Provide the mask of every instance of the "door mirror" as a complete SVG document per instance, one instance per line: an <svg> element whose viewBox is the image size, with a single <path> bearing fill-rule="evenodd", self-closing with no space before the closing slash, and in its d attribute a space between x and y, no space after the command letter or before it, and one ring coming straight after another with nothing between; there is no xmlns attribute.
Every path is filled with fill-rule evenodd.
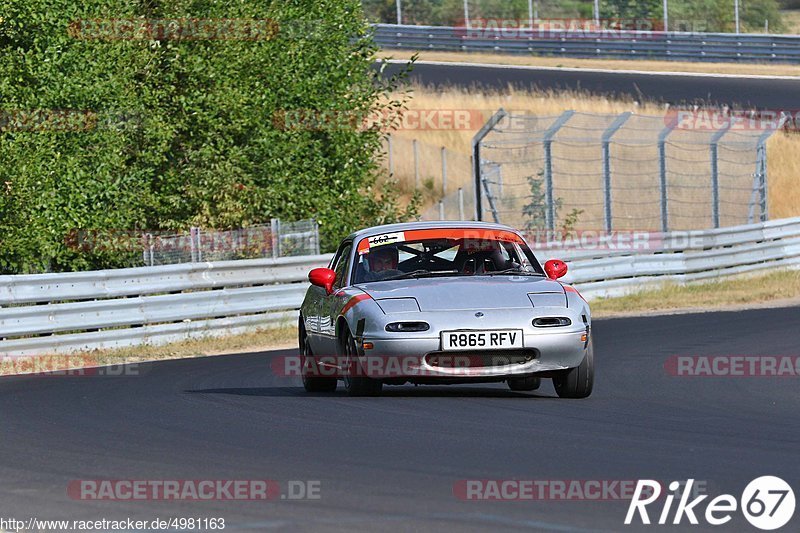
<svg viewBox="0 0 800 533"><path fill-rule="evenodd" d="M332 287L336 279L336 275L334 271L328 268L317 268L310 271L308 276L309 280L313 285L321 287L325 289L327 294L332 294Z"/></svg>
<svg viewBox="0 0 800 533"><path fill-rule="evenodd" d="M567 273L568 269L566 263L560 260L553 259L546 262L544 266L545 272L549 278L554 280L563 277Z"/></svg>

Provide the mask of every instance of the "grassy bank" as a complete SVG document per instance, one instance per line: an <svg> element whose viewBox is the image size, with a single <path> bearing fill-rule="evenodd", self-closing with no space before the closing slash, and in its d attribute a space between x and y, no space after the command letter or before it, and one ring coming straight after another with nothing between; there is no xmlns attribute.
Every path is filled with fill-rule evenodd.
<svg viewBox="0 0 800 533"><path fill-rule="evenodd" d="M731 308L745 308L749 306L779 302L786 305L800 305L800 270L782 270L759 275L749 275L685 285L667 284L659 288L644 291L621 297L598 299L590 301L593 317L607 317L623 314L639 314L677 310L691 310L702 311Z"/></svg>

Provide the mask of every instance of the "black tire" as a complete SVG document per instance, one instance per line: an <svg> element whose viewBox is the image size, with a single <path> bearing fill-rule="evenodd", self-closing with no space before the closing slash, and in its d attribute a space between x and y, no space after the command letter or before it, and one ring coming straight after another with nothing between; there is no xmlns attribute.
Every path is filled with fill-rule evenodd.
<svg viewBox="0 0 800 533"><path fill-rule="evenodd" d="M593 388L594 376L593 353L593 344L590 339L587 353L583 360L579 366L565 371L559 376L553 378L553 385L559 397L564 398L585 398L591 395Z"/></svg>
<svg viewBox="0 0 800 533"><path fill-rule="evenodd" d="M303 354L302 367L302 382L304 387L307 392L321 393L322 392L335 392L337 385L337 378L320 377L316 375L319 371L313 358L313 354L310 348L307 335L301 318L298 330L299 332L299 342L301 353Z"/></svg>
<svg viewBox="0 0 800 533"><path fill-rule="evenodd" d="M346 367L343 380L347 396L380 396L382 389L382 381L369 378L363 375L364 373L358 361L358 354L355 340L348 328L343 337L341 345L343 360L344 358Z"/></svg>
<svg viewBox="0 0 800 533"><path fill-rule="evenodd" d="M532 376L527 377L513 378L508 379L507 382L509 389L513 391L533 391L539 389L541 382L541 378Z"/></svg>

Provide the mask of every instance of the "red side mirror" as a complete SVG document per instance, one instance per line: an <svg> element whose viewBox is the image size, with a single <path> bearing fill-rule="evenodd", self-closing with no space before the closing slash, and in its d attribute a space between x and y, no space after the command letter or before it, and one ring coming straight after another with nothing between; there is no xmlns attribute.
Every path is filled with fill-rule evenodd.
<svg viewBox="0 0 800 533"><path fill-rule="evenodd" d="M336 275L334 271L328 268L317 268L312 270L311 270L308 276L310 282L316 286L322 287L326 290L327 294L332 294L332 287L336 279Z"/></svg>
<svg viewBox="0 0 800 533"><path fill-rule="evenodd" d="M567 273L568 269L566 263L560 260L553 259L546 262L544 267L545 272L550 279L557 279L563 277Z"/></svg>

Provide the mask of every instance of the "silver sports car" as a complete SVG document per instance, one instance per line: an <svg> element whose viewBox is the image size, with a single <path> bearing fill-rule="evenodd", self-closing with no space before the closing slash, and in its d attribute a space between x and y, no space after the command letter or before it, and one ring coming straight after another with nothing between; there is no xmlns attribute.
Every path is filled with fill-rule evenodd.
<svg viewBox="0 0 800 533"><path fill-rule="evenodd" d="M384 384L426 384L504 382L514 391L537 390L542 378L552 378L558 396L579 399L590 395L593 387L593 356L590 307L575 289L556 280L567 272L566 264L554 259L541 266L518 231L503 225L468 222L417 222L374 227L355 232L343 240L328 268L316 268L308 274L312 285L307 291L299 316L299 344L303 359L302 372L305 389L314 392L334 391L341 379L349 395L379 395Z"/></svg>

